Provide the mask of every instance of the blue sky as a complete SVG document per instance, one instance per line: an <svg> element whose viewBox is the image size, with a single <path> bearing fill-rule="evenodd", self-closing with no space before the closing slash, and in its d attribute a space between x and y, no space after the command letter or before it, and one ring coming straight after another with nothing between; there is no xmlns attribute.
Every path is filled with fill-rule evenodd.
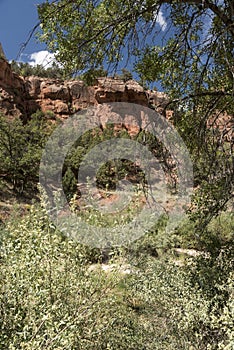
<svg viewBox="0 0 234 350"><path fill-rule="evenodd" d="M24 42L25 44L30 32L38 22L37 9L37 5L44 2L44 0L0 0L0 42L1 42L6 56L9 61L16 59ZM33 36L24 50L20 58L21 61L29 62L32 64L41 64L46 65L47 62L53 61L53 56L49 55L44 44L37 42L34 36ZM163 31L166 25L162 13L160 13L157 20Z"/></svg>
<svg viewBox="0 0 234 350"><path fill-rule="evenodd" d="M0 42L1 42L6 56L8 60L16 59L17 55L20 50L21 45L27 40L29 33L38 21L37 13L37 9L36 5L42 3L44 0L0 0ZM36 38L32 38L24 51L24 54L31 54L45 49L45 45L36 42Z"/></svg>
<svg viewBox="0 0 234 350"><path fill-rule="evenodd" d="M0 41L6 56L9 61L14 60L18 57L18 60L31 63L33 65L38 64L42 64L48 67L53 61L53 55L49 54L45 45L38 42L33 35L31 39L19 58L18 55L22 46L27 40L31 31L38 22L37 5L45 1L43 0L0 0Z"/></svg>

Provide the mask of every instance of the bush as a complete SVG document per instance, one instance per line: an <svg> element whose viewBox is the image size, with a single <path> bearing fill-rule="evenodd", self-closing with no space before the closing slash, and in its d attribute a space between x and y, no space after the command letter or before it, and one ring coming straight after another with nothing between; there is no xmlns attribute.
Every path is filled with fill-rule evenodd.
<svg viewBox="0 0 234 350"><path fill-rule="evenodd" d="M59 350L72 349L127 349L172 350L176 349L195 350L231 350L233 346L233 316L234 312L233 297L233 250L231 244L217 254L207 254L194 259L185 260L182 266L176 266L173 256L165 252L159 259L145 254L136 258L129 256L133 271L130 275L124 276L116 270L108 273L104 272L98 263L93 270L89 268L93 261L97 262L100 256L98 251L80 244L61 235L46 218L46 212L38 206L32 206L28 215L23 218L15 217L4 226L1 226L0 264L0 348L14 350L54 349Z"/></svg>
<svg viewBox="0 0 234 350"><path fill-rule="evenodd" d="M11 67L14 72L24 77L31 76L36 76L45 78L58 79L63 79L64 77L64 72L62 68L60 67L55 63L52 64L52 67L47 68L42 65L37 65L33 66L28 63L11 61Z"/></svg>
<svg viewBox="0 0 234 350"><path fill-rule="evenodd" d="M0 177L2 177L12 184L14 188L17 192L23 192L24 189L28 187L34 187L38 184L39 167L42 151L46 141L52 130L52 126L48 121L42 112L37 112L31 116L31 119L25 124L18 118L9 121L5 116L0 116L0 152L1 170Z"/></svg>
<svg viewBox="0 0 234 350"><path fill-rule="evenodd" d="M4 231L1 249L0 282L0 329L0 349L25 349L29 350L42 349L144 349L140 336L141 332L134 318L134 312L130 310L124 302L122 295L115 292L121 277L114 273L108 276L101 270L89 272L88 268L89 258L89 249L73 241L61 236L45 218L46 214L43 210L33 207L28 217L9 222Z"/></svg>
<svg viewBox="0 0 234 350"><path fill-rule="evenodd" d="M152 259L144 260L144 264L140 261L137 275L131 276L127 282L126 287L130 294L128 298L133 310L137 306L141 316L139 322L142 322L148 337L145 345L147 349L173 349L203 350L232 349L234 342L234 329L233 316L234 312L233 295L233 253L229 248L215 259L211 257L200 257L197 261L192 260L187 266L185 262L183 267L177 267L168 255L160 259Z"/></svg>

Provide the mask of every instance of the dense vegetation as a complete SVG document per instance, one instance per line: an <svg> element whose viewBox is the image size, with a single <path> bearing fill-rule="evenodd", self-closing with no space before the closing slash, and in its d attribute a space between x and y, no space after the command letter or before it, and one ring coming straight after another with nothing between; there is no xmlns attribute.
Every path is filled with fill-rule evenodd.
<svg viewBox="0 0 234 350"><path fill-rule="evenodd" d="M11 61L11 69L16 73L21 76L25 77L32 76L36 76L44 78L57 79L78 79L83 81L86 85L90 86L96 83L96 79L100 77L107 77L107 71L102 67L97 69L93 69L83 72L80 74L72 74L65 71L61 65L59 66L57 63L53 62L51 67L43 66L42 64L32 65L27 62L21 62ZM134 77L131 72L124 68L122 68L120 74L114 74L114 77L118 78L124 81L130 80Z"/></svg>
<svg viewBox="0 0 234 350"><path fill-rule="evenodd" d="M64 72L62 68L60 67L55 63L52 64L52 67L44 67L43 65L39 64L38 64L34 66L26 62L18 62L12 61L11 64L11 69L16 73L21 76L25 77L30 76L35 76L47 78L61 79L64 78Z"/></svg>
<svg viewBox="0 0 234 350"><path fill-rule="evenodd" d="M156 349L219 349L232 350L234 345L233 330L233 248L227 245L225 250L219 251L182 261L164 250L158 258L152 257L149 250L143 248L157 242L157 234L133 245L119 250L117 256L113 255L112 260L118 263L108 272L103 271L98 263L101 259L100 253L96 250L81 245L61 235L48 220L45 210L35 205L23 219L15 214L1 231L0 270L1 281L0 308L0 349L7 349ZM211 228L213 235L219 230L233 230L233 221L228 223L228 216L224 216L223 221L216 220ZM127 275L121 272L121 264L130 266L131 274Z"/></svg>
<svg viewBox="0 0 234 350"><path fill-rule="evenodd" d="M194 165L197 184L202 184L196 205L199 209L197 216L199 227L205 227L211 218L223 209L232 196L233 190L233 169L232 142L226 143L228 132L226 127L221 131L215 126L215 122L223 114L233 115L233 88L234 84L233 71L233 39L234 35L233 8L232 1L168 1L148 0L143 2L134 0L119 2L115 0L90 1L71 1L60 0L51 3L46 2L38 7L39 17L41 22L39 36L56 55L57 60L62 64L66 72L86 72L105 66L110 70L114 70L120 65L128 64L129 59L135 63L134 68L144 82L159 82L171 100L164 109L174 109L173 120L191 154ZM163 13L166 21L166 29L159 25L157 20Z"/></svg>
<svg viewBox="0 0 234 350"><path fill-rule="evenodd" d="M53 129L53 125L48 118L53 119L52 114L46 115L41 112L37 112L31 116L30 120L25 125L20 118L9 119L4 116L0 116L0 158L1 166L0 181L4 180L11 185L16 192L22 192L27 189L30 190L34 190L38 182L38 178L39 166L43 148L48 137Z"/></svg>
<svg viewBox="0 0 234 350"><path fill-rule="evenodd" d="M0 344L1 349L137 349L232 349L234 345L233 320L233 240L234 221L233 215L230 211L224 212L210 222L199 239L196 225L193 220L188 220L171 235L165 230L167 218L162 218L150 232L131 244L105 251L83 245L63 235L48 219L43 196L40 204L25 206L23 219L20 214L21 210L19 206L14 209L10 219L1 223L0 258L1 291L0 296L0 325L1 329ZM18 120L8 120L2 116L1 125L1 154L3 172L1 182L2 189L11 182L16 192L20 191L22 196L35 193L38 180L38 168L43 147L54 126L49 123L45 115L37 112L25 126ZM98 131L82 135L67 156L64 165L64 189L71 200L71 206L75 207L74 194L77 188L76 170L83 155L102 140L115 136L111 126L102 133ZM119 161L116 165L116 172L113 177L113 164L106 164L99 172L99 188L104 189L114 189L121 174L128 172L136 182L142 181L142 174L138 174L131 164ZM79 213L98 226L103 218L97 215L95 211L89 210ZM195 248L199 255L188 258L187 254L177 256L176 247ZM160 146L154 139L149 138L149 145L159 157ZM102 269L104 260L112 268L107 272ZM108 218L110 226L115 224L117 215ZM125 130L116 137L129 137ZM138 135L140 143L142 135Z"/></svg>
<svg viewBox="0 0 234 350"><path fill-rule="evenodd" d="M171 233L166 230L167 216L162 216L151 230L130 244L102 249L86 246L61 233L47 217L45 195L41 193L40 200L23 207L17 205L11 210L11 218L0 217L0 349L18 350L113 349L140 349L234 350L234 251L233 247L234 215L232 211L233 185L233 137L227 126L222 129L217 128L215 121L221 116L233 116L233 5L231 1L122 1L76 1L58 0L40 5L41 39L47 43L50 49L57 52L57 58L64 66L65 74L86 74L87 84L103 71L103 66L114 67L128 54L136 59L135 68L144 83L159 81L171 99L164 111L173 108L173 122L188 147L193 162L196 189L187 219ZM57 123L53 116L37 112L25 125L18 119L11 120L1 115L0 124L0 187L3 194L9 187L15 196L39 196L37 189L39 164L45 143ZM81 210L77 205L77 172L84 155L100 142L113 138L131 138L125 130L115 131L111 126L103 130L97 128L82 135L68 152L63 167L63 184L71 209L98 228L104 223L114 228L119 215L101 215L91 208ZM119 180L125 177L133 183L144 184L144 173L136 165L123 159L118 159L105 164L99 169L97 185L103 192L114 191ZM168 154L156 138L141 130L134 140L147 145L168 172ZM161 10L165 14L168 28L160 46L153 39L163 33L156 20ZM127 208L128 219L134 217L136 208ZM122 78L129 79L133 76L123 70ZM29 68L21 64L20 69Z"/></svg>

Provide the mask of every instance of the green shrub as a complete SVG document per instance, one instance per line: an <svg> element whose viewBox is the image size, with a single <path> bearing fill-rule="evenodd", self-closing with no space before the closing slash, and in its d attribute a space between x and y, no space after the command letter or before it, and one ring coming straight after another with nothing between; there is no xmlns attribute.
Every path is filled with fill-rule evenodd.
<svg viewBox="0 0 234 350"><path fill-rule="evenodd" d="M10 120L5 117L0 115L0 153L1 171L0 176L13 185L15 191L22 192L27 188L35 188L38 182L39 172L39 166L43 148L47 139L51 132L53 127L48 121L42 112L38 111L32 115L29 121L25 124L18 118Z"/></svg>
<svg viewBox="0 0 234 350"><path fill-rule="evenodd" d="M108 276L100 269L96 271L88 272L89 260L88 248L61 236L46 219L46 214L42 209L32 208L29 216L8 223L4 232L1 248L0 283L0 349L26 349L30 350L41 349L144 349L140 336L141 332L134 318L134 312L130 310L124 302L122 295L115 292L121 277L114 273Z"/></svg>
<svg viewBox="0 0 234 350"><path fill-rule="evenodd" d="M64 72L62 68L60 67L55 63L53 63L51 67L45 67L42 65L38 64L34 66L33 66L26 62L18 62L12 61L11 63L11 67L14 72L20 75L25 77L30 76L35 76L54 79L61 79L65 78Z"/></svg>
<svg viewBox="0 0 234 350"><path fill-rule="evenodd" d="M234 312L233 295L233 254L229 248L225 253L221 254L215 259L211 257L200 257L198 261L190 260L189 264L180 267L176 266L170 256L166 255L165 258L144 260L143 265L141 260L138 265L138 273L127 280L125 288L131 293L128 298L133 310L138 306L138 312L141 316L138 320L142 325L148 335L146 349L171 349L202 350L233 349L234 329L233 316Z"/></svg>
<svg viewBox="0 0 234 350"><path fill-rule="evenodd" d="M97 263L101 258L100 251L80 244L59 233L47 218L46 212L38 206L32 206L29 214L22 218L15 216L5 225L0 227L1 233L0 258L0 349L18 350L51 349L55 350L75 349L86 349L167 350L181 349L190 350L229 350L233 349L234 333L233 317L234 313L233 294L233 247L230 242L220 250L184 260L180 267L176 265L173 256L166 251L158 259L143 248L150 242L154 246L156 237L150 236L142 237L142 241L135 242L138 254L125 254L123 249L121 258L129 259L132 269L131 275L122 275L117 269L107 273L102 270L100 264L96 264L94 269L90 266L93 262ZM163 219L158 228L163 230L164 223Z"/></svg>

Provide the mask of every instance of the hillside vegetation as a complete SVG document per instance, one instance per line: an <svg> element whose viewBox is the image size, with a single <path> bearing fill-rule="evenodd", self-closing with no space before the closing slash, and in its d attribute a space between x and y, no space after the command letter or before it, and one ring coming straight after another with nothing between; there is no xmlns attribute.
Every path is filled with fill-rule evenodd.
<svg viewBox="0 0 234 350"><path fill-rule="evenodd" d="M172 157L178 146L168 128L160 131L170 137L171 150L142 124L131 134L124 123L104 125L100 123L82 133L72 145L62 160L61 156L65 142L74 134L74 128L64 128L65 121L58 118L50 111L33 113L27 118L0 115L0 189L1 193L0 212L0 350L132 350L234 350L234 248L233 244L234 222L233 204L234 182L233 149L234 80L233 69L234 10L232 1L201 0L191 1L130 0L120 2L116 0L58 0L37 5L40 25L35 27L37 37L55 54L58 64L49 70L13 62L14 70L24 76L32 74L55 77L84 77L88 86L100 75L106 76L130 64L131 72L123 71L122 78L126 80L136 76L144 86L161 85L169 101L162 106L149 103L148 110L167 118L170 110L170 120L186 146L193 168L194 186L191 203L183 208L186 213L182 221L176 221L170 230L170 211L174 206L173 198L179 196L178 177L187 178L187 173L180 174L180 167ZM86 206L78 176L79 170L86 155L93 151L95 157L85 164L85 173L88 186L94 160L101 158L99 146L110 140L124 140L138 146L140 150L147 148L161 167L167 183L166 190L158 178L159 201L167 191L168 199L162 212L152 226L135 239L129 238L124 225L130 223L137 229L135 218L153 194L142 165L123 156L106 158L97 171L95 196ZM47 142L55 129L58 143L47 144L57 149L54 156L63 161L59 175L53 159L47 158L44 164L57 181L47 182L49 191L39 183L39 167ZM134 199L129 201L129 192L124 192L127 204L119 210L99 211L96 204L101 204L109 210L118 195L118 185L128 183L134 190ZM85 238L94 233L99 239L103 228L109 228L114 235L125 237L122 244L110 244L109 236L105 238L105 245L83 243L77 237ZM74 226L75 236L65 226L59 231L57 223L69 214L78 221L90 224L90 230L84 231L82 227ZM67 204L61 200L61 192L56 186L58 177L61 181ZM6 88L4 102L9 104L9 96ZM53 208L49 214L48 204L52 197ZM17 101L19 90L12 88ZM51 96L56 96L57 84ZM27 94L27 106L32 102ZM157 216L155 210L149 219ZM79 116L87 117L82 111Z"/></svg>

